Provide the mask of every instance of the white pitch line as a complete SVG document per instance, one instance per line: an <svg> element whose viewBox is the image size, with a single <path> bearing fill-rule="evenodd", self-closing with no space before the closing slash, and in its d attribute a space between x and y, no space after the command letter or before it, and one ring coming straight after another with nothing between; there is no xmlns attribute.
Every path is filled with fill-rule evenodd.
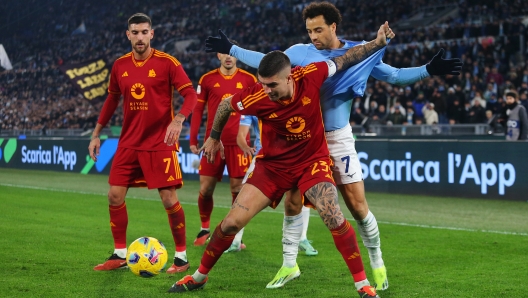
<svg viewBox="0 0 528 298"><path fill-rule="evenodd" d="M427 228L431 229L452 230L458 231L477 232L498 234L509 235L528 236L528 233L502 231L473 229L465 228L449 227L429 225L406 223L393 222L381 221L376 221L379 223L391 225L407 226L412 227ZM49 191L62 192L80 194L95 195L106 196L106 193L100 193L92 192L61 189L50 188L34 186L12 184L4 183L0 183L0 186L21 188L28 189L44 190ZM158 201L159 199L140 197L127 195L127 198L142 200L153 201ZM262 212L274 213L279 214L283 214L283 212L271 208L262 210ZM215 205L215 207L220 208L230 209L232 206L222 205ZM197 206L197 203L179 201L184 205L192 205ZM320 216L311 213L310 217L318 217ZM356 221L352 218L345 218L350 221Z"/></svg>

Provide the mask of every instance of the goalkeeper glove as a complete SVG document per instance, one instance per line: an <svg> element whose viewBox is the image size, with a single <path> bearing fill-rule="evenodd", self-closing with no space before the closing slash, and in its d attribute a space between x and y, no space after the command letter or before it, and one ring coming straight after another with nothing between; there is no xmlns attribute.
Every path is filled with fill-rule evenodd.
<svg viewBox="0 0 528 298"><path fill-rule="evenodd" d="M443 48L439 50L439 51L426 66L427 72L431 75L460 75L462 68L463 63L459 58L449 59L443 59L442 57L445 52Z"/></svg>
<svg viewBox="0 0 528 298"><path fill-rule="evenodd" d="M229 41L229 40L222 30L218 30L220 37L215 37L209 36L206 40L206 52L217 52L223 54L229 54L230 50L233 45L233 43Z"/></svg>

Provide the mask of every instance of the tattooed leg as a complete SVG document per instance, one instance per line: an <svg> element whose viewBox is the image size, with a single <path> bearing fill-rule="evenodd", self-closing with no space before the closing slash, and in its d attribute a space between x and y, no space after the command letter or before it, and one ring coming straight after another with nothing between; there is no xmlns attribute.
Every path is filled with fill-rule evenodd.
<svg viewBox="0 0 528 298"><path fill-rule="evenodd" d="M305 196L315 205L322 219L331 232L336 247L341 254L354 280L357 289L369 284L364 269L354 229L349 222L345 220L338 203L338 197L336 188L333 184L326 182L322 182L305 191Z"/></svg>
<svg viewBox="0 0 528 298"><path fill-rule="evenodd" d="M231 209L222 222L221 228L224 233L230 235L234 235L241 229L258 213L270 204L270 200L256 187L250 184L245 184L239 193L232 205Z"/></svg>
<svg viewBox="0 0 528 298"><path fill-rule="evenodd" d="M305 192L305 196L316 208L321 218L327 227L332 230L342 225L345 220L342 212L339 205L338 200L338 195L336 187L332 184L328 182L321 182L312 187Z"/></svg>

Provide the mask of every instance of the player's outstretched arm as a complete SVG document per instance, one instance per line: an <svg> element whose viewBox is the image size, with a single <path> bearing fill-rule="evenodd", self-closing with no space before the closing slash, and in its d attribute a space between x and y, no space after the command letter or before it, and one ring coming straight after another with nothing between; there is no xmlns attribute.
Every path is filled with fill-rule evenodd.
<svg viewBox="0 0 528 298"><path fill-rule="evenodd" d="M230 55L236 58L243 63L249 66L257 69L264 55L263 53L258 52L244 49L233 44L223 32L222 30L218 30L220 37L215 37L209 36L206 40L206 52L216 52Z"/></svg>
<svg viewBox="0 0 528 298"><path fill-rule="evenodd" d="M350 48L346 53L341 56L336 57L332 59L335 63L338 71L345 69L354 65L362 61L374 53L387 45L387 39L389 36L394 37L394 34L388 25L388 22L385 22L385 24L381 25L378 31L377 38L374 40L367 43Z"/></svg>
<svg viewBox="0 0 528 298"><path fill-rule="evenodd" d="M221 131L222 133L223 129L228 121L231 114L234 110L231 105L231 101L232 97L229 97L221 102L219 105L216 113L214 119L210 135L200 150L203 151L209 163L213 163L215 158L216 153L219 151L221 152L221 157L224 158L223 147L220 141Z"/></svg>
<svg viewBox="0 0 528 298"><path fill-rule="evenodd" d="M460 75L461 70L463 65L462 61L458 58L450 59L446 59L442 58L445 52L443 48L439 50L439 51L426 66L427 72L431 75Z"/></svg>

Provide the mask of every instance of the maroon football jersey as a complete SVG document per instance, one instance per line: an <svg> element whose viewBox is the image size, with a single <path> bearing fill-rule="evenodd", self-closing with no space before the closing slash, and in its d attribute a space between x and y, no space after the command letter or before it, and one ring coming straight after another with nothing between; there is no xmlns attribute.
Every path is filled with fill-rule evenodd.
<svg viewBox="0 0 528 298"><path fill-rule="evenodd" d="M316 62L303 67L296 67L291 71L294 81L294 92L292 98L286 100L272 101L264 92L262 85L258 83L254 86L235 95L231 102L233 109L243 115L254 115L258 117L261 134L262 149L259 154L263 160L278 168L290 168L309 164L316 160L329 155L325 136L320 104L320 87L328 75L328 66L326 62Z"/></svg>
<svg viewBox="0 0 528 298"><path fill-rule="evenodd" d="M123 124L119 143L120 147L138 150L158 151L163 150L178 150L177 146L168 146L163 142L167 128L174 117L174 111L172 103L174 88L180 91L185 88L192 88L192 84L179 61L175 58L165 53L153 49L150 55L143 61L136 61L133 54L129 53L117 59L113 66L108 91L115 94L122 94L124 98L123 105Z"/></svg>
<svg viewBox="0 0 528 298"><path fill-rule="evenodd" d="M255 84L257 80L253 75L241 69L237 69L235 73L229 76L221 73L220 69L215 69L203 75L199 81L197 88L197 97L198 101L193 113L191 124L190 145L198 145L198 135L205 105L208 111L205 138L206 140L210 134L215 114L221 101ZM238 133L240 118L240 114L236 113L232 113L228 121L221 134L221 140L224 145L237 145L236 138Z"/></svg>

